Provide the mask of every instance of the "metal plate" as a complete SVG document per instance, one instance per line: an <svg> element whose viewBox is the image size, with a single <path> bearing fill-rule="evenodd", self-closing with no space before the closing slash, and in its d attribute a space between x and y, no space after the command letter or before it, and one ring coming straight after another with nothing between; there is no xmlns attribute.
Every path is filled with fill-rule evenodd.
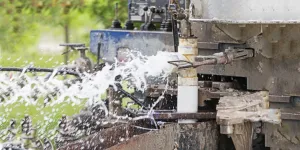
<svg viewBox="0 0 300 150"><path fill-rule="evenodd" d="M160 32L150 31L152 32L144 31L138 31L118 30L92 30L90 33L90 49L93 54L97 55L97 50L99 41L101 44L100 57L102 58L107 62L114 62L114 58L117 57L117 51L121 49L128 48L132 50L140 51L144 55L155 55L159 51L173 51L174 49L173 43L172 33L164 32Z"/></svg>
<svg viewBox="0 0 300 150"><path fill-rule="evenodd" d="M191 0L191 2L194 6L193 17L189 20L193 21L208 22L222 23L245 24L253 23L254 24L260 23L261 24L291 24L300 23L300 16L298 15L300 12L300 0Z"/></svg>

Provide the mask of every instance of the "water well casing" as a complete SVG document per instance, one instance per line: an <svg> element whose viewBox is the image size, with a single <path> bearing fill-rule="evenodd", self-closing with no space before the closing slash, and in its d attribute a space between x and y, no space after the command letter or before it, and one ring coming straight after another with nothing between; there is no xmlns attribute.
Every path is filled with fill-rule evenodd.
<svg viewBox="0 0 300 150"><path fill-rule="evenodd" d="M198 83L197 70L194 68L185 68L187 69L182 69L178 70L178 91L177 108L177 112L182 113L196 113L198 110ZM187 61L194 62L195 58L198 54L197 42L197 38L180 38L179 40L178 53L182 55L185 59ZM195 120L180 120L177 122L182 123L193 123L197 121Z"/></svg>

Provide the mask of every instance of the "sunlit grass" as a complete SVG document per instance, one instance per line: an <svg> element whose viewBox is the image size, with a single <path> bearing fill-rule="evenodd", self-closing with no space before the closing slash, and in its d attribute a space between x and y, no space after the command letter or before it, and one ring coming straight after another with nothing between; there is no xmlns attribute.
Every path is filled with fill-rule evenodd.
<svg viewBox="0 0 300 150"><path fill-rule="evenodd" d="M50 54L52 53L43 54L36 52L24 52L20 51L14 52L4 51L0 51L0 66L3 67L25 67L31 64L32 64L36 67L47 68L54 68L64 64L64 55L60 55L59 53ZM77 52L71 52L69 55L69 63L73 63L71 62L80 56ZM87 52L87 56L91 58L95 63L96 61L96 56L95 56L89 52Z"/></svg>

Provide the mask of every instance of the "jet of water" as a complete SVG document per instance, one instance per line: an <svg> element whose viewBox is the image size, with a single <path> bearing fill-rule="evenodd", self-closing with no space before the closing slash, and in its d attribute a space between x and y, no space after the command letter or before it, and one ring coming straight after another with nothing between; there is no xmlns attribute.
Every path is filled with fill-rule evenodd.
<svg viewBox="0 0 300 150"><path fill-rule="evenodd" d="M145 91L150 83L149 83L148 78L154 78L162 81L167 80L167 78L174 70L176 68L167 61L179 60L182 56L177 53L163 52L158 52L157 55L149 56L143 56L140 52L132 51L128 51L127 56L128 58L126 62L117 60L117 58L113 64L108 64L100 71L93 73L83 73L81 76L81 81L75 82L74 84L68 85L64 84L64 81L55 77L57 70L56 68L53 73L46 83L43 76L31 76L26 73L26 67L21 74L22 75L14 74L10 76L0 72L0 105L5 106L17 103L24 103L27 105L36 105L38 100L42 97L44 100L45 105L56 105L68 102L71 106L82 104L83 100L86 99L88 104L94 104L96 101L105 107L105 103L101 101L101 95L107 92L108 87L112 85L117 89L115 84L121 82L115 79L120 76L123 81L128 81L130 86L135 88L140 91ZM152 113L155 106L164 97L160 97L154 104L145 118L149 118L154 120ZM50 118L55 114L47 114L50 116L45 116L46 118ZM106 115L108 114L107 107L105 110ZM43 108L36 108L41 111ZM52 120L46 120L50 123ZM166 84L166 90L168 85Z"/></svg>

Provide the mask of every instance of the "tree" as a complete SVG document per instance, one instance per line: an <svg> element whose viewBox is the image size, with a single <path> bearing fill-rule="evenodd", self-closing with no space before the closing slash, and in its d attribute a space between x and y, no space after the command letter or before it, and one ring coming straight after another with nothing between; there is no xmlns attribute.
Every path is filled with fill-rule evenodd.
<svg viewBox="0 0 300 150"><path fill-rule="evenodd" d="M34 33L35 29L35 25L39 23L51 24L55 26L60 25L64 28L65 34L65 42L68 43L69 41L69 27L71 19L69 15L71 12L78 11L83 11L84 4L84 0L10 0L8 1L0 1L0 6L5 9L0 10L0 22L0 32L2 36L0 38L0 44L3 50L7 50L14 51L24 49L31 46L37 39L39 33ZM66 55L65 63L67 63L68 55Z"/></svg>
<svg viewBox="0 0 300 150"><path fill-rule="evenodd" d="M65 34L65 42L69 42L70 29L69 29L73 19L74 19L75 15L80 15L80 13L88 13L106 28L110 27L114 19L115 15L114 7L115 3L119 3L119 8L118 12L119 20L124 22L127 18L127 0L0 0L0 7L4 9L0 9L0 50L6 50L11 52L16 51L21 51L30 48L38 39L40 35L37 29L38 26L42 24L52 25L55 27L60 26L64 28Z"/></svg>

